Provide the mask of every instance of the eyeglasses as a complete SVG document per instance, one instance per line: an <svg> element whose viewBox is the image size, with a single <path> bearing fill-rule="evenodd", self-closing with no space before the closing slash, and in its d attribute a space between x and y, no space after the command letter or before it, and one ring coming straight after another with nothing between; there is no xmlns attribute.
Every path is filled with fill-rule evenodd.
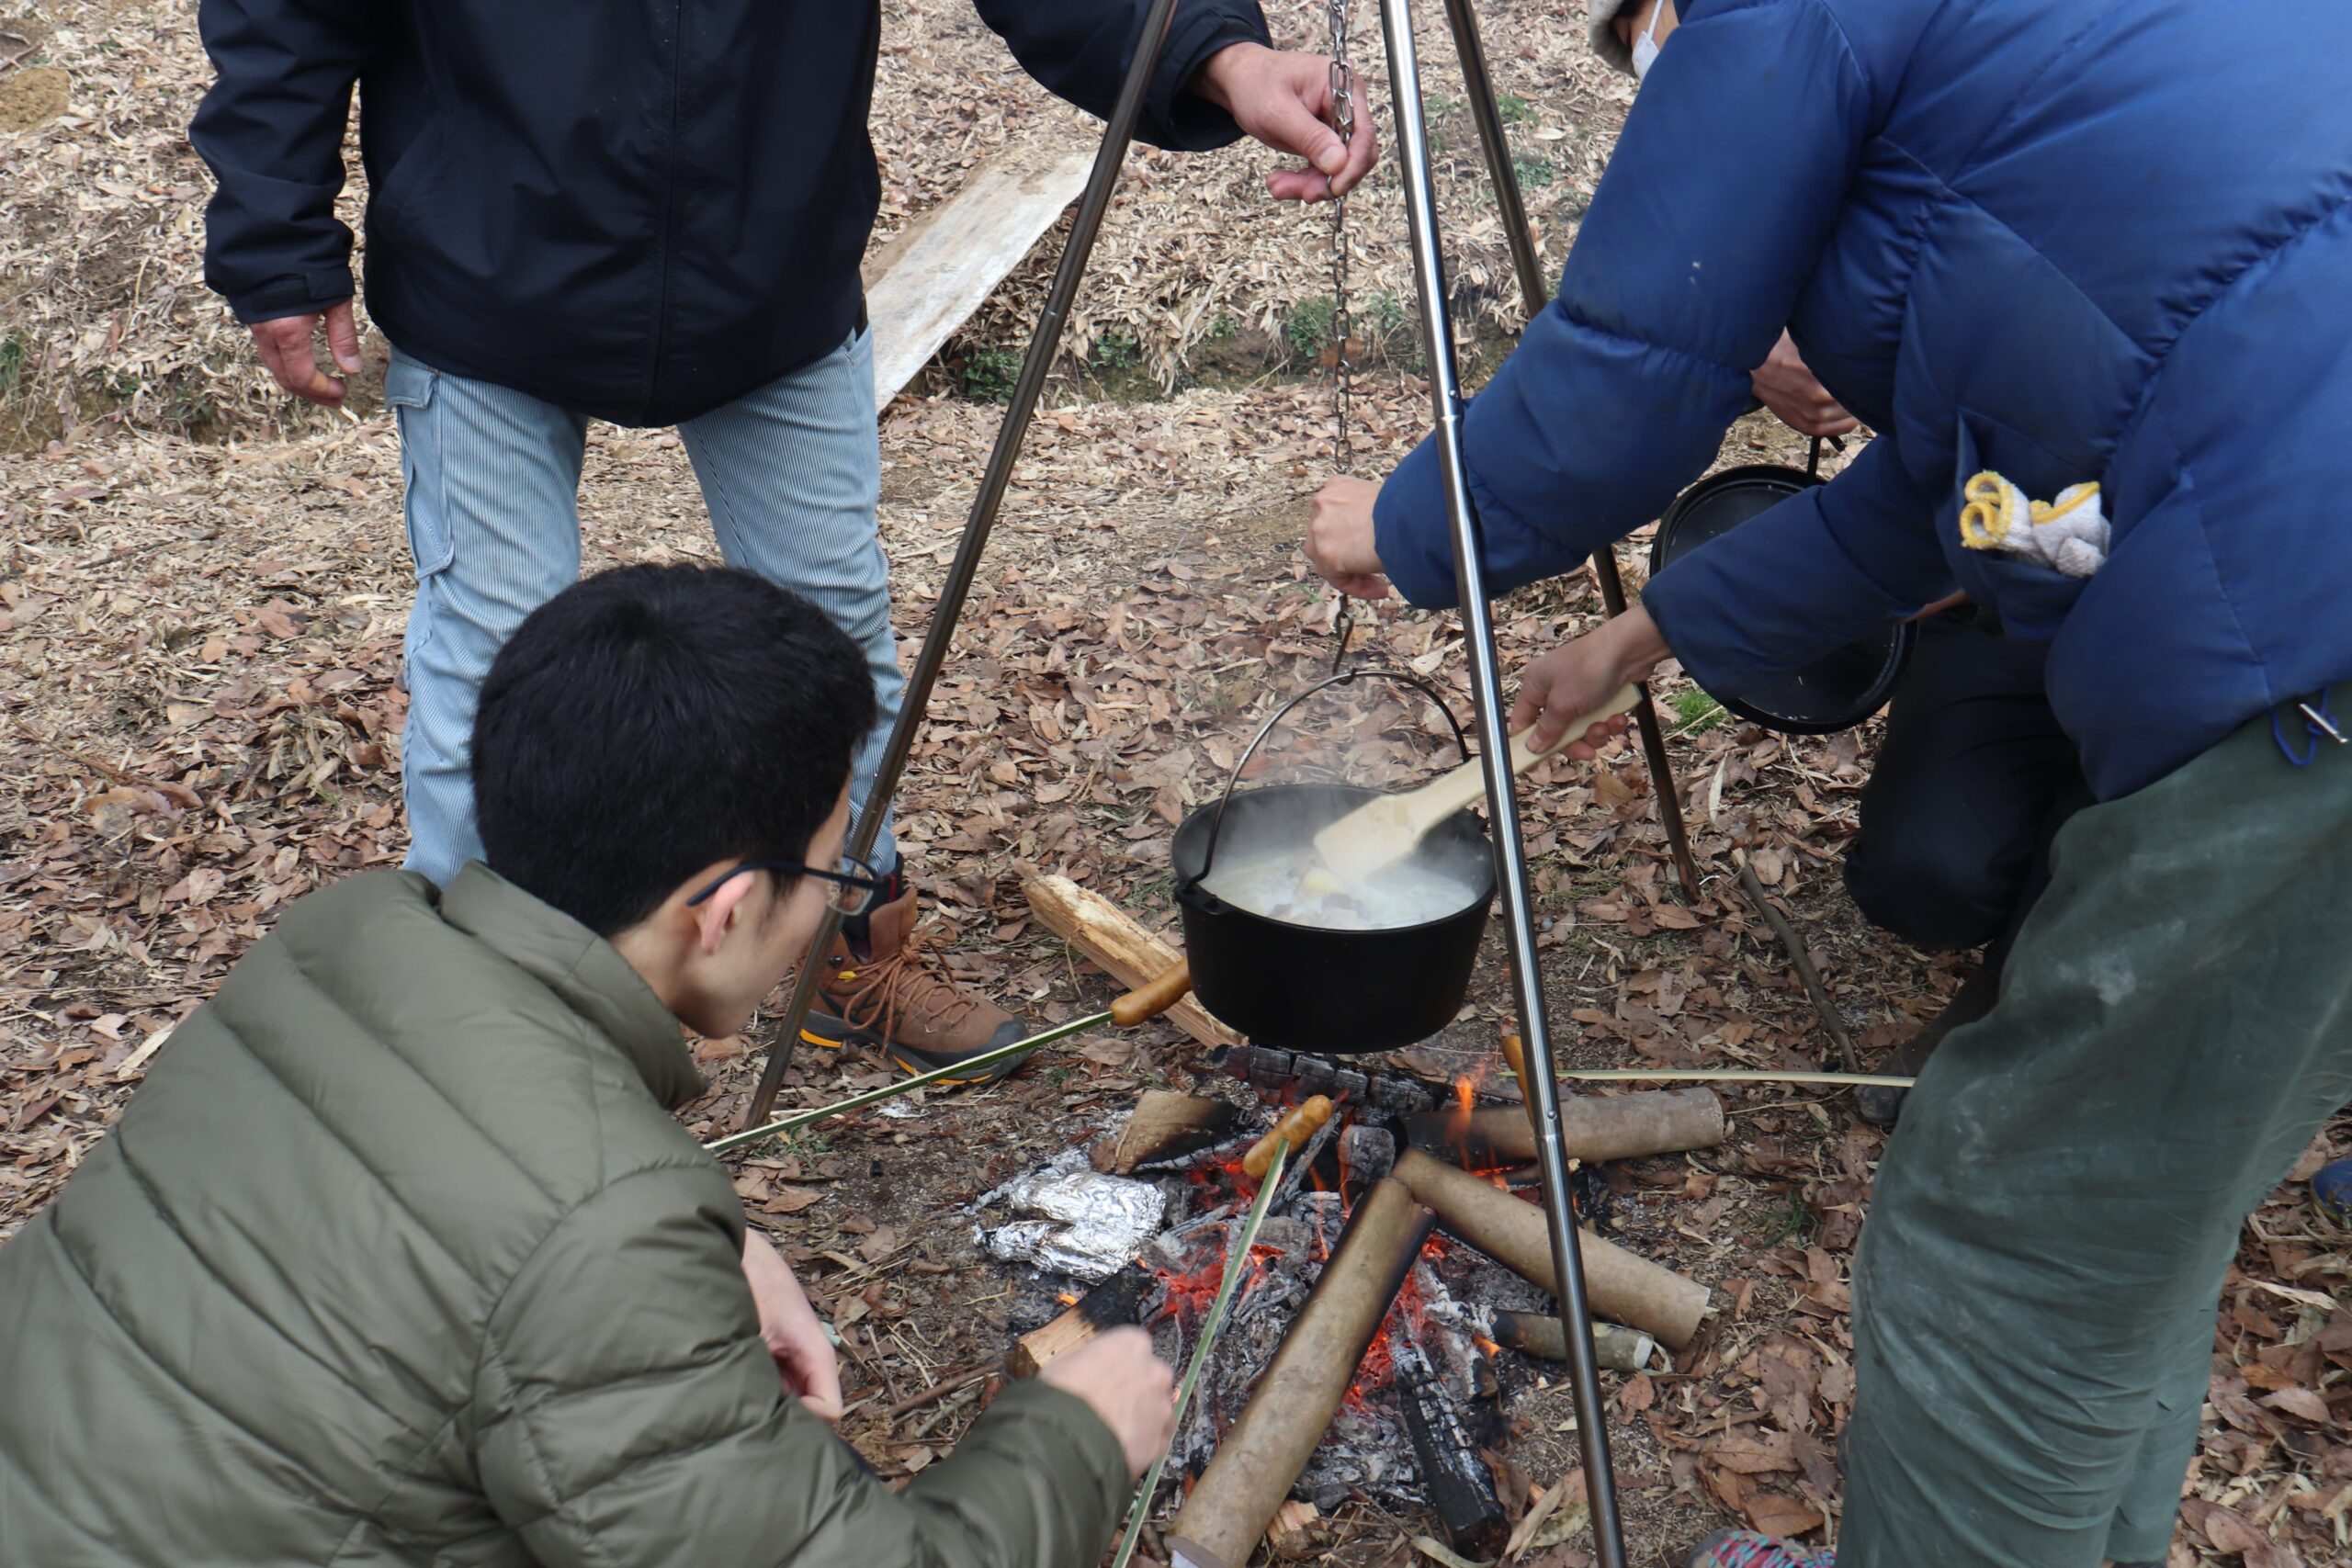
<svg viewBox="0 0 2352 1568"><path fill-rule="evenodd" d="M758 860L741 863L688 898L688 907L699 905L711 898L727 881L745 872L768 871L818 878L829 884L828 908L848 917L866 913L889 886L889 879L876 873L872 866L855 857L843 855L838 870L828 871L793 861Z"/></svg>

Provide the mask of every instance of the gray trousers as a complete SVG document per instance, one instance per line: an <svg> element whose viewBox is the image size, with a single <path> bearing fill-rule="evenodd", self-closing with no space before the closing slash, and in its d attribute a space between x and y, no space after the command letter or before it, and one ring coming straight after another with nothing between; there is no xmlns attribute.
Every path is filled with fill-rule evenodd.
<svg viewBox="0 0 2352 1568"><path fill-rule="evenodd" d="M1948 1037L1928 1065L1883 1159L1854 1271L1858 1383L1839 1568L2075 1567L2164 1559L2205 1394L2219 1294L2245 1219L2352 1090L2352 750L2321 742L2309 767L2285 760L2264 717L2142 792L2079 812L2056 838L2052 882L2018 932L1993 1012Z"/></svg>

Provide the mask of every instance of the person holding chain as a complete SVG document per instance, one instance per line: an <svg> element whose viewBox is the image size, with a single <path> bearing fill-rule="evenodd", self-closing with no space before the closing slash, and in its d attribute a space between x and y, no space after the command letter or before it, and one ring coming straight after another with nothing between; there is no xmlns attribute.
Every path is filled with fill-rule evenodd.
<svg viewBox="0 0 2352 1568"><path fill-rule="evenodd" d="M407 717L402 759L412 868L444 885L480 852L466 747L483 672L522 618L580 574L578 491L589 421L678 427L726 559L808 596L863 646L880 702L851 788L859 810L888 808L866 798L903 692L876 518L879 465L869 335L858 269L880 195L866 125L881 33L879 0L780 0L602 11L590 22L543 4L324 5L312 0L200 0L199 30L218 73L189 134L219 180L207 217L206 278L251 328L258 355L287 391L332 408L359 367L347 231L334 216L347 110L359 85L369 310L392 344L384 394L400 425L406 521L418 584L406 637ZM1140 134L1162 147L1202 151L1247 134L1305 163L1268 177L1275 200L1318 201L1353 186L1376 156L1369 132L1345 146L1327 125L1330 62L1272 50L1257 0L1182 0L1145 104ZM933 1069L1025 1036L1029 1026L928 964L916 940L917 902L885 822L870 870L889 890L824 953L817 1043L863 1043L908 1073ZM976 0L977 9L1039 82L1084 108L1107 113L1140 35L1148 0ZM338 376L313 359L322 330Z"/></svg>
<svg viewBox="0 0 2352 1568"><path fill-rule="evenodd" d="M1662 570L1635 607L1530 667L1512 716L1537 741L1671 656L1704 686L1787 669L1961 592L2045 652L2048 700L2095 798L2055 833L2048 886L2018 928L1991 1009L1929 1057L1879 1169L1854 1272L1857 1393L1836 1551L1733 1531L1700 1551L1701 1568L2155 1564L2165 1560L2207 1384L2216 1303L2243 1221L2352 1089L2352 976L2339 933L2352 890L2352 739L2329 694L2352 673L2352 536L2342 525L2352 429L2352 106L2333 62L2352 57L2352 11L2317 0L2286 0L2258 14L2278 48L2243 42L2256 8L2224 0L2064 7L2030 0L1675 0L1679 17L1635 10L1617 41L1649 68L1552 303L1465 414L1463 446L1496 590L1566 570L1650 517L1711 461L1781 332L1876 436L1848 468ZM1345 588L1389 579L1424 605L1455 598L1437 451L1426 441L1381 487L1371 539L1317 540L1317 563Z"/></svg>

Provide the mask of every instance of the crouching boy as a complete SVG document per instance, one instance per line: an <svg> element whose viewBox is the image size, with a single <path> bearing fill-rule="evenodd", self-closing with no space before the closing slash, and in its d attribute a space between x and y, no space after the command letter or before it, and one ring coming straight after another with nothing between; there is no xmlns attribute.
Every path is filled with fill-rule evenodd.
<svg viewBox="0 0 2352 1568"><path fill-rule="evenodd" d="M805 602L741 572L637 566L587 580L533 613L496 660L480 702L471 765L485 852L438 896L423 877L390 871L353 876L300 901L185 1024L117 1126L53 1203L0 1252L0 1562L56 1568L90 1564L747 1565L1041 1565L1093 1563L1108 1541L1134 1475L1169 1436L1169 1374L1136 1331L1103 1339L1000 1397L956 1452L896 1494L868 1472L821 1416L840 1414L839 1382L823 1332L781 1260L747 1229L727 1175L667 1113L699 1089L680 1032L732 1033L803 953L828 903L855 908L876 885L842 857L851 756L873 720L873 690L857 647Z"/></svg>

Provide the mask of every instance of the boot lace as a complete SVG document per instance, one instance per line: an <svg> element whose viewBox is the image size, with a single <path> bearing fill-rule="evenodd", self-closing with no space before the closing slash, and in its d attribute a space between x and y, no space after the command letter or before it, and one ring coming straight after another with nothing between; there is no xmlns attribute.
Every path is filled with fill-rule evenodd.
<svg viewBox="0 0 2352 1568"><path fill-rule="evenodd" d="M836 968L852 968L858 978L854 987L839 997L837 1006L851 1022L862 1022L869 1010L879 1015L878 1032L885 1040L896 1040L901 1015L927 1019L939 1032L948 1032L978 1008L978 1000L927 967L924 926L910 930L898 949L888 956L860 964L854 960Z"/></svg>

